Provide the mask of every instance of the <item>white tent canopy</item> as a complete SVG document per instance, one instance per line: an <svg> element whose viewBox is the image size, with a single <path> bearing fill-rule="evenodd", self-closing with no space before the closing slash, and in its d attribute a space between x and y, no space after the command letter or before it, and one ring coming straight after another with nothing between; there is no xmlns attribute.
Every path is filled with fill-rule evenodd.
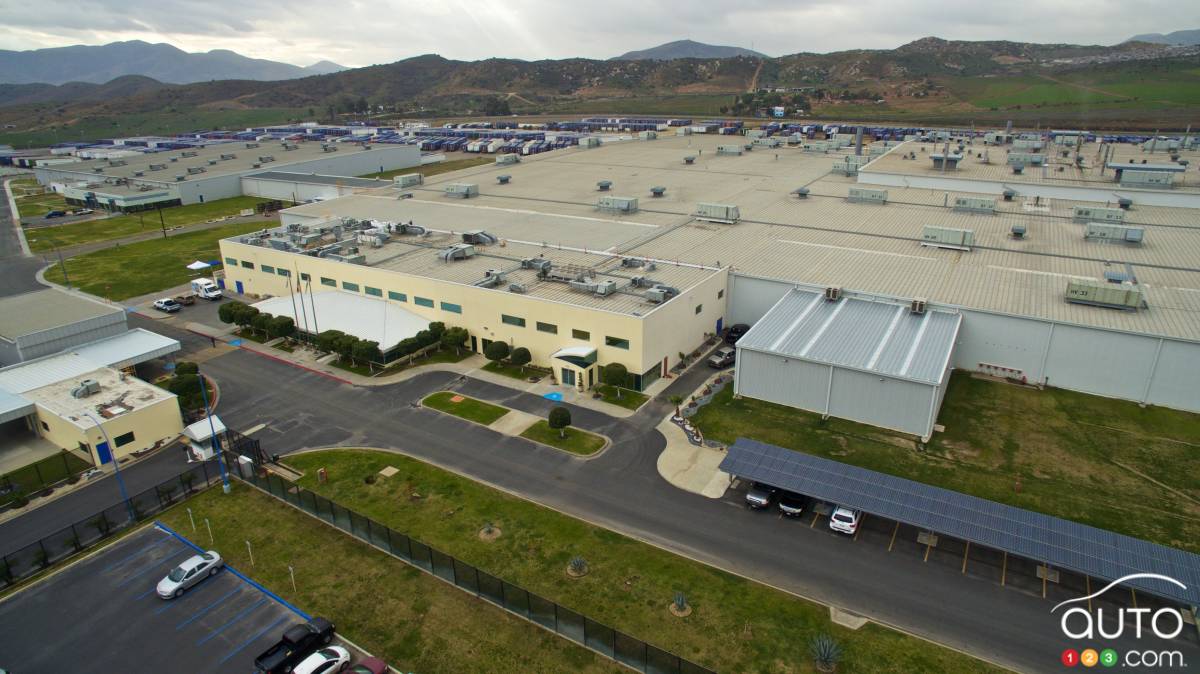
<svg viewBox="0 0 1200 674"><path fill-rule="evenodd" d="M187 267L189 270L198 271L209 269L212 265L206 262L197 260L192 263L188 264Z"/></svg>
<svg viewBox="0 0 1200 674"><path fill-rule="evenodd" d="M376 341L384 352L428 327L430 321L393 303L346 291L304 293L270 298L252 305L260 311L278 316L292 317L298 330L314 334L328 330L338 330L363 340Z"/></svg>

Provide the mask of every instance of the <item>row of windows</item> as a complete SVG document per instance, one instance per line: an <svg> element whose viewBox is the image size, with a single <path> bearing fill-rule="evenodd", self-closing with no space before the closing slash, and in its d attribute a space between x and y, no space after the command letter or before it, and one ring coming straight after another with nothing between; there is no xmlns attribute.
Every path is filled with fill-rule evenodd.
<svg viewBox="0 0 1200 674"><path fill-rule="evenodd" d="M630 346L629 340L610 336L605 336L605 342L606 346L628 350ZM501 319L502 323L518 327L526 327L526 320L520 317L502 314ZM558 334L558 325L537 321L535 325L538 331L551 334ZM585 341L590 341L590 332L577 329L571 329L572 338Z"/></svg>

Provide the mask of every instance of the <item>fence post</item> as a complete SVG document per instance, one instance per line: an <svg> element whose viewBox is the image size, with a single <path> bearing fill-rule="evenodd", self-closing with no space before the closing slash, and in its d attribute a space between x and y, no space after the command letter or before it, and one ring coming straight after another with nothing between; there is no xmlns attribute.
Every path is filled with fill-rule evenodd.
<svg viewBox="0 0 1200 674"><path fill-rule="evenodd" d="M205 478L205 487L209 486L209 477L207 467L207 462L201 462L201 466L204 472Z"/></svg>
<svg viewBox="0 0 1200 674"><path fill-rule="evenodd" d="M38 463L34 463L33 466L37 475L38 480L40 485L39 489L44 488L46 484L41 472Z"/></svg>

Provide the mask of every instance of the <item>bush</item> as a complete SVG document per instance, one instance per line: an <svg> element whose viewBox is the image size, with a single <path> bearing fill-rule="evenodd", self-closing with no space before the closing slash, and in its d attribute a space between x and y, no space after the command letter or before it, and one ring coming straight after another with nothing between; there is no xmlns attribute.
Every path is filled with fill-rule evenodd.
<svg viewBox="0 0 1200 674"><path fill-rule="evenodd" d="M456 353L462 348L469 337L467 329L459 327L453 327L444 331L439 338L440 343L443 348L451 348L455 349Z"/></svg>
<svg viewBox="0 0 1200 674"><path fill-rule="evenodd" d="M367 363L378 362L383 358L377 341L356 340L352 348L352 359L357 362L363 362Z"/></svg>
<svg viewBox="0 0 1200 674"><path fill-rule="evenodd" d="M523 372L525 366L531 361L531 355L529 350L524 347L519 347L513 349L509 357L510 362L514 365L521 367Z"/></svg>
<svg viewBox="0 0 1200 674"><path fill-rule="evenodd" d="M274 319L272 315L266 313L256 312L251 321L250 324L254 331L265 336L270 336L270 332Z"/></svg>
<svg viewBox="0 0 1200 674"><path fill-rule="evenodd" d="M602 370L602 376L604 383L612 386L623 387L627 387L629 376L627 368L623 365L619 363L611 363L604 366Z"/></svg>
<svg viewBox="0 0 1200 674"><path fill-rule="evenodd" d="M485 348L484 354L487 359L492 361L498 363L508 357L510 352L508 343L501 341L494 341Z"/></svg>
<svg viewBox="0 0 1200 674"><path fill-rule="evenodd" d="M279 337L290 337L296 333L296 327L294 321L291 317L285 316L275 316L270 321L267 330L268 336L273 339Z"/></svg>
<svg viewBox="0 0 1200 674"><path fill-rule="evenodd" d="M809 640L809 649L817 670L823 672L834 672L842 656L842 648L829 634L819 634Z"/></svg>
<svg viewBox="0 0 1200 674"><path fill-rule="evenodd" d="M327 330L319 333L316 338L317 348L321 351L329 353L335 352L338 341L346 335L342 332L337 330Z"/></svg>
<svg viewBox="0 0 1200 674"><path fill-rule="evenodd" d="M447 328L443 322L437 321L439 322L431 322L428 326L428 330L434 337L435 341L441 338L442 335L446 332Z"/></svg>
<svg viewBox="0 0 1200 674"><path fill-rule="evenodd" d="M236 323L236 318L238 314L248 308L248 305L240 301L232 301L221 304L218 309L218 317L222 322L227 324Z"/></svg>
<svg viewBox="0 0 1200 674"><path fill-rule="evenodd" d="M176 364L174 371L175 375L190 374L198 374L198 364L193 362L181 361Z"/></svg>
<svg viewBox="0 0 1200 674"><path fill-rule="evenodd" d="M554 407L550 412L548 418L548 424L551 429L556 429L560 431L560 438L565 437L565 429L569 427L572 421L570 412L567 407L559 405Z"/></svg>

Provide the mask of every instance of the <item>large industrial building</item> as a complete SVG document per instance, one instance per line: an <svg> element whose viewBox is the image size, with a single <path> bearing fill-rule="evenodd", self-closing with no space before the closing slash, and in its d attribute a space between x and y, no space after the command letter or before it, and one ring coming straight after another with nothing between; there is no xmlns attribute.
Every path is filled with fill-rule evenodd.
<svg viewBox="0 0 1200 674"><path fill-rule="evenodd" d="M40 184L63 194L68 204L126 212L198 203L243 195L243 177L268 171L341 176L356 176L421 165L421 155L416 146L362 142L264 141L230 142L197 147L193 149L147 152L123 157L41 166L34 171Z"/></svg>
<svg viewBox="0 0 1200 674"><path fill-rule="evenodd" d="M1196 151L1182 151L1191 165L1132 146L1059 146L1047 142L1042 151L969 143L890 142L855 151L847 140L779 144L726 136L677 135L655 139L616 139L503 164L483 166L289 209L279 229L222 241L227 288L250 295L307 297L336 290L469 330L476 351L495 339L530 348L536 363L553 368L559 382L587 388L605 363L622 362L644 388L729 323L755 325L739 347L737 393L928 437L952 368L1185 410L1200 411L1200 199ZM1168 181L1148 175L1122 180L1113 167L1130 161L1177 166Z"/></svg>

